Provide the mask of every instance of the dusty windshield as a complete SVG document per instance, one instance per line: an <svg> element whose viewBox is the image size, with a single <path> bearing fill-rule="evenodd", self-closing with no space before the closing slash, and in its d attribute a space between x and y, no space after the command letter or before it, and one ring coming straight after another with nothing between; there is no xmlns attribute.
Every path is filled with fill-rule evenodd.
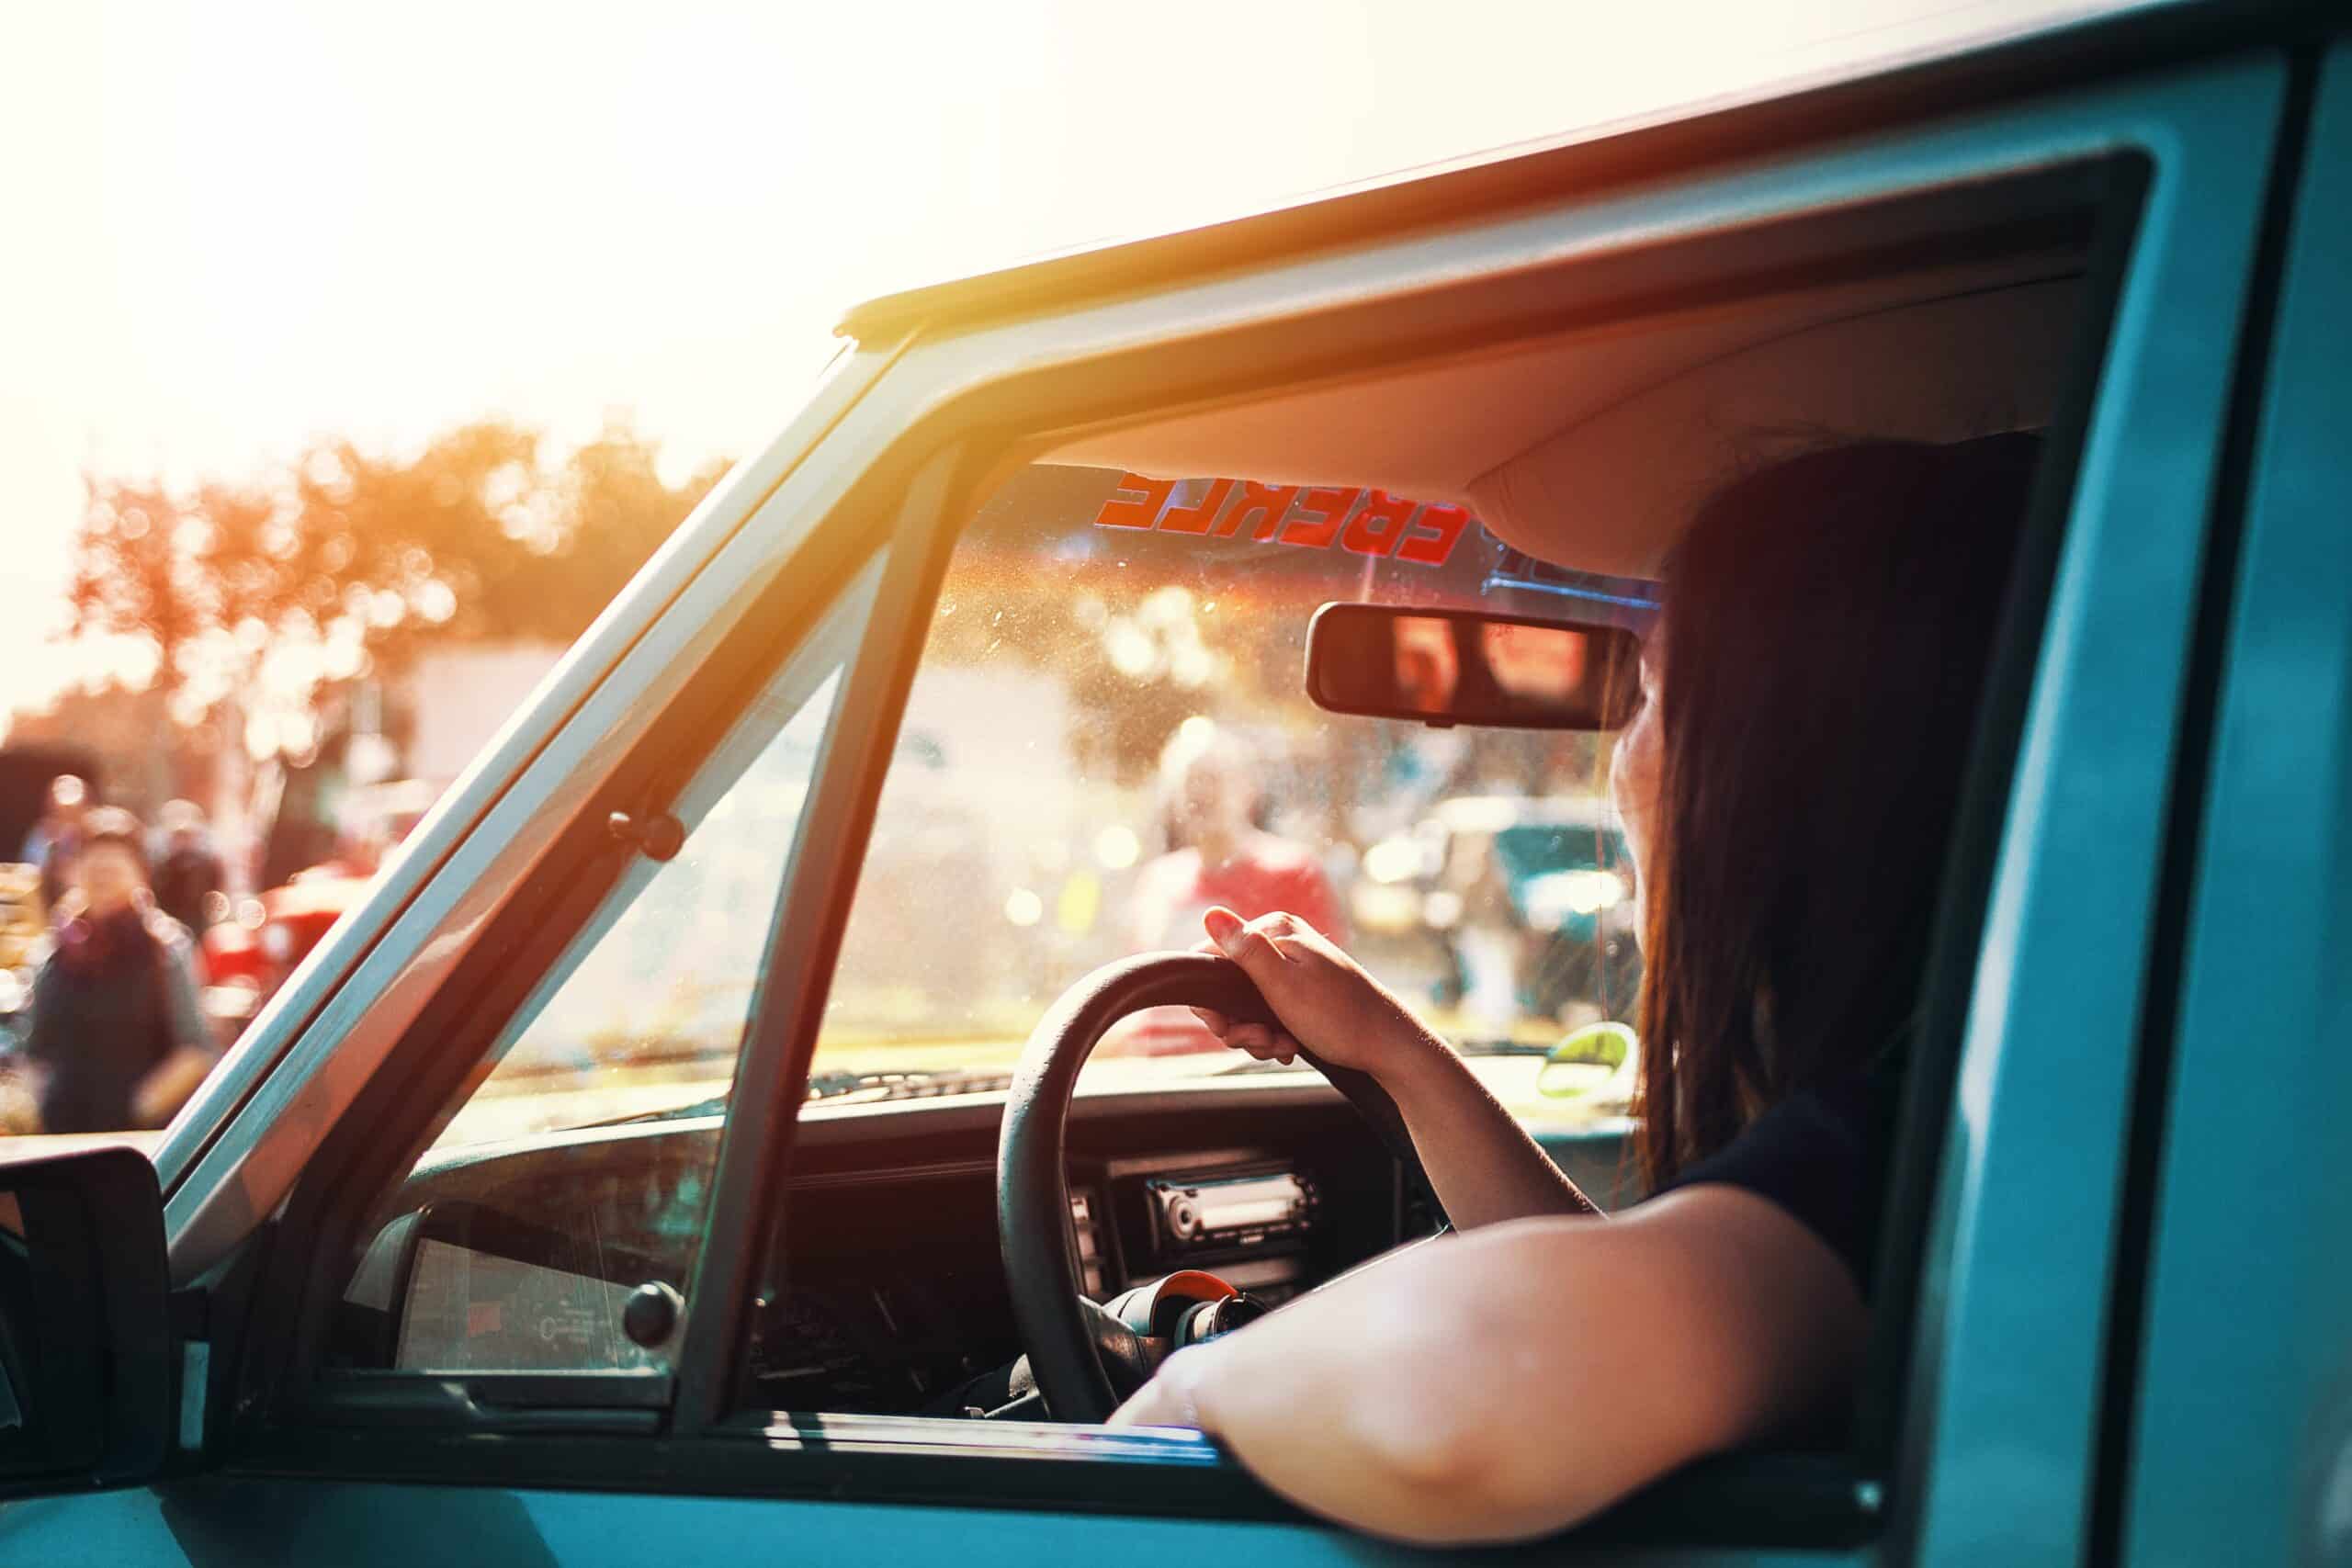
<svg viewBox="0 0 2352 1568"><path fill-rule="evenodd" d="M1500 1094L1531 1121L1575 1121L1622 1111L1623 1076L1545 1072L1544 1053L1583 1025L1630 1016L1638 983L1630 869L1604 798L1605 736L1431 728L1328 715L1306 699L1301 678L1309 616L1329 600L1489 606L1519 613L1643 616L1647 589L1556 570L1507 550L1462 509L1353 489L1299 489L1217 477L1171 480L1045 466L1021 473L983 507L960 541L940 595L883 794L812 1069L812 1092L837 1099L989 1088L1002 1081L1030 1028L1063 988L1102 963L1137 951L1193 944L1208 905L1297 913L1335 937L1476 1058ZM1092 1087L1264 1070L1222 1050L1180 1009L1133 1019L1100 1049L1086 1078Z"/></svg>

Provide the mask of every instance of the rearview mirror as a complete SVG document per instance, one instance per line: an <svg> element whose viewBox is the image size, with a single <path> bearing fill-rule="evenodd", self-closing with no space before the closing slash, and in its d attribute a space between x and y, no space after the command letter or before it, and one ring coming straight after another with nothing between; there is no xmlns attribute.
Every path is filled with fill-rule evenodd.
<svg viewBox="0 0 2352 1568"><path fill-rule="evenodd" d="M163 1205L154 1167L135 1148L108 1146L0 1165L0 1495L130 1482L153 1475L165 1455L172 1430L172 1353Z"/></svg>
<svg viewBox="0 0 2352 1568"><path fill-rule="evenodd" d="M1464 725L1544 729L1617 729L1632 716L1638 695L1638 640L1621 627L1571 625L1459 610L1337 603L1321 606L1310 626L1306 677L1308 694L1321 708L1343 714L1414 720L1440 727Z"/></svg>

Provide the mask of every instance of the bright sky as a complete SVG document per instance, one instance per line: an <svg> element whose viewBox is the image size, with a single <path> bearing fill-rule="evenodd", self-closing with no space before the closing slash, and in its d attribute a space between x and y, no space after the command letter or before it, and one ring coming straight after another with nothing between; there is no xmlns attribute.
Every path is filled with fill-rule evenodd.
<svg viewBox="0 0 2352 1568"><path fill-rule="evenodd" d="M790 413L825 355L840 307L887 288L1102 236L1166 229L1396 169L1996 30L2085 7L2075 0L1649 0L1638 4L1272 0L1139 8L1085 0L833 6L404 1L401 6L213 0L205 5L12 4L0 89L0 713L45 694L88 665L51 640L85 467L127 475L243 475L323 434L399 447L456 423L499 412L579 441L624 409L683 471L714 452L746 453Z"/></svg>

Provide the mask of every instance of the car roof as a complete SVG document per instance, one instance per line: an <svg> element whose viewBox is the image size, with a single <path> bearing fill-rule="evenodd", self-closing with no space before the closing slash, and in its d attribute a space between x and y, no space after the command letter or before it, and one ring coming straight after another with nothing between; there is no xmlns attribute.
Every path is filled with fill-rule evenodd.
<svg viewBox="0 0 2352 1568"><path fill-rule="evenodd" d="M2328 8L2301 0L2236 6L2223 0L2137 0L1997 25L1929 57L1869 61L1819 74L1395 175L1207 226L1077 248L1016 265L879 295L850 310L835 329L842 336L875 342L917 329L959 330L1169 287L1182 281L1419 231L1630 182L1712 157L1758 152L2020 96L2075 80L2214 53L2235 43L2280 35Z"/></svg>

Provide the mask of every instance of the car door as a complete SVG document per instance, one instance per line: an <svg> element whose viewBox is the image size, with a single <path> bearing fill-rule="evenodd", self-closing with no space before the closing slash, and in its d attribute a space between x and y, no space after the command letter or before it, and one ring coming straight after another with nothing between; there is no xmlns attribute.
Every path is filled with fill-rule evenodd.
<svg viewBox="0 0 2352 1568"><path fill-rule="evenodd" d="M1951 1032L1943 1102L1911 1129L1927 1178L1903 1191L1917 1227L1894 1362L1876 1417L1885 1450L1848 1468L1747 1455L1677 1478L1551 1551L1567 1560L1587 1543L1669 1562L1736 1548L1948 1562L2077 1562L2097 1466L2112 1248L2166 813L2180 754L2177 721L2266 190L2244 174L2267 168L2284 103L2284 60L2258 55L1975 116L1913 135L1881 128L1833 152L1747 165L1800 213L1963 168L1983 181L2092 145L2145 157L2146 199L2114 254L2120 296L2068 434L2082 443L2046 538L2052 572L2013 694L2013 735L1981 834L1985 908L1928 1004ZM1185 1456L1102 1451L1058 1486L1047 1468L1089 1451L1060 1434L982 1456L970 1436L905 1425L866 1428L768 1413L759 1429L775 1486L827 1495L771 1502L762 1539L889 1551L936 1549L944 1527L982 1561L1050 1549L1214 1550L1267 1561L1345 1560L1374 1549L1308 1532ZM1191 310L1193 334L1232 330L1264 380L1290 372L1278 330L1243 333L1340 286L1374 294L1396 253L1371 245L1203 287L1163 307ZM1159 302L1126 300L1102 310L1121 336L1091 339L1081 313L976 327L909 352L908 372L1049 356L1058 333L1102 353L1183 326L1152 320ZM1730 252L1736 179L1698 176L1614 203L1595 199L1528 220L1622 239L1696 210L1695 234ZM1360 356L1396 324L1369 307L1349 321ZM973 1494L1001 1505L948 1526L933 1509ZM1128 388L1151 378L1141 354L1093 385ZM1099 1517L1115 1509L1148 1519L1122 1536ZM1017 415L1049 424L1044 391Z"/></svg>
<svg viewBox="0 0 2352 1568"><path fill-rule="evenodd" d="M1731 254L1782 221L1854 251L1840 216L1921 193L1957 199L2058 168L2129 166L2111 261L2118 300L2077 408L2079 459L2055 497L2050 607L2018 685L2022 750L1996 793L1988 917L1954 1017L1959 1094L1919 1219L1930 1290L1898 1353L1917 1384L1878 1469L1724 1469L1668 1489L1595 1538L1651 1561L1719 1560L1747 1548L1924 1561L2074 1562L2093 1459L2109 1258L2179 696L2262 196L2282 102L2283 62L2259 54L1938 118L1874 107L1827 130L1781 118L1772 143L1736 117L1662 178L1547 182L1476 221L1344 243L1129 297L940 333L883 331L786 442L718 492L434 820L368 916L314 956L164 1149L173 1254L198 1359L173 1477L152 1488L16 1504L0 1516L0 1547L32 1561L476 1560L597 1562L707 1551L855 1561L1210 1551L1245 1561L1367 1561L1383 1550L1306 1521L1196 1438L1084 1430L789 1421L737 1404L735 1366L850 888L943 559L975 490L1025 434L1101 412L1156 366L1164 396L1329 366L1329 313L1358 308L1359 355L1403 354L1442 327L1493 333L1552 308L1513 279L1573 280L1673 237L1678 260ZM466 1104L507 1029L580 971L631 882L680 852L667 827L725 745L831 626L836 679L743 1003L674 1349L660 1367L458 1368L373 1379L322 1376L345 1254L411 1151Z"/></svg>
<svg viewBox="0 0 2352 1568"><path fill-rule="evenodd" d="M2352 1318L2352 1263L2344 1246L2343 1195L2352 1188L2342 1121L2352 1096L2346 1007L2347 852L2352 850L2352 535L2345 527L2352 455L2346 439L2345 361L2331 335L2352 308L2352 221L2339 195L2352 178L2352 50L2339 40L2301 80L2311 121L2292 212L2273 228L2279 287L2251 367L2267 378L2241 447L2242 528L2221 550L2208 612L2210 672L2201 705L2212 748L2203 776L2179 805L2176 877L2179 982L2163 1046L2143 1068L2132 1169L2139 1257L2127 1260L2118 1302L2116 1427L2109 1434L2107 1535L2119 1562L2334 1562L2352 1557L2352 1374L2345 1326Z"/></svg>

